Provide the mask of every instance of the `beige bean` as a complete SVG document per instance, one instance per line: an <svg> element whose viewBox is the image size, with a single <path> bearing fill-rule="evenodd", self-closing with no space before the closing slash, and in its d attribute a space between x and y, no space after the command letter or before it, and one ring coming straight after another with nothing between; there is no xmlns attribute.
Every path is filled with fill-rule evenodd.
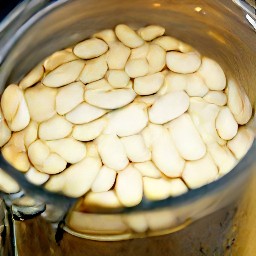
<svg viewBox="0 0 256 256"><path fill-rule="evenodd" d="M63 64L47 74L42 81L42 82L45 86L52 87L60 87L66 85L75 81L79 76L85 64L84 61L80 60L76 60Z"/></svg>
<svg viewBox="0 0 256 256"><path fill-rule="evenodd" d="M192 73L198 70L201 64L201 60L200 56L197 52L193 52L183 53L177 52L171 51L173 52L168 52L166 55L166 62L167 66L171 71L184 74L191 73Z"/></svg>
<svg viewBox="0 0 256 256"><path fill-rule="evenodd" d="M95 140L93 141L87 142L86 145L86 151L87 151L86 155L89 157L95 157L99 158L100 157L98 151L97 144L96 146L96 142Z"/></svg>
<svg viewBox="0 0 256 256"><path fill-rule="evenodd" d="M44 187L48 190L52 192L59 192L57 193L61 192L64 186L66 181L66 177L65 176L61 174L56 174L58 175L51 175L49 180L47 182Z"/></svg>
<svg viewBox="0 0 256 256"><path fill-rule="evenodd" d="M161 47L157 45L153 44L150 44L149 49L147 56L147 60L149 64L149 74L152 74L160 71L165 67L166 63L166 54L165 50Z"/></svg>
<svg viewBox="0 0 256 256"><path fill-rule="evenodd" d="M130 48L126 47L125 45L120 42L114 42L110 44L110 48L107 54L107 62L109 69L124 69L125 66L131 52Z"/></svg>
<svg viewBox="0 0 256 256"><path fill-rule="evenodd" d="M62 157L66 162L73 164L78 162L82 160L86 155L86 148L85 144L76 140L72 138L63 138L65 139L56 140L46 141L46 144L52 152L56 153Z"/></svg>
<svg viewBox="0 0 256 256"><path fill-rule="evenodd" d="M94 192L105 192L111 189L114 184L116 176L116 171L106 166L102 166L97 176L92 185L91 190Z"/></svg>
<svg viewBox="0 0 256 256"><path fill-rule="evenodd" d="M64 117L57 115L55 115L55 116L48 120L41 123L39 126L38 134L40 139L47 140L52 140L61 139L67 136L71 133L72 129L72 124L65 119Z"/></svg>
<svg viewBox="0 0 256 256"><path fill-rule="evenodd" d="M115 189L118 197L120 201L123 205L127 207L131 207L137 205L141 202L143 194L143 184L142 177L139 171L130 165L123 170L124 171L119 172L116 180L116 184Z"/></svg>
<svg viewBox="0 0 256 256"><path fill-rule="evenodd" d="M202 64L198 72L201 75L209 89L212 90L223 90L226 86L226 78L224 73L220 65L215 61L209 58L205 57L203 57L202 60Z"/></svg>
<svg viewBox="0 0 256 256"><path fill-rule="evenodd" d="M44 72L44 68L41 63L34 68L20 81L19 86L23 90L29 87L30 87L40 81L43 76Z"/></svg>
<svg viewBox="0 0 256 256"><path fill-rule="evenodd" d="M175 38L168 36L162 36L158 38L157 37L154 41L153 39L153 43L158 45L162 47L165 51L168 51L179 50L180 41Z"/></svg>
<svg viewBox="0 0 256 256"><path fill-rule="evenodd" d="M159 170L154 164L152 161L145 161L147 162L135 163L133 165L136 169L140 171L141 175L144 177L157 178L161 178L162 176L161 172Z"/></svg>
<svg viewBox="0 0 256 256"><path fill-rule="evenodd" d="M149 50L149 45L148 43L144 43L143 45L137 48L132 49L131 52L130 59L142 59L146 58Z"/></svg>
<svg viewBox="0 0 256 256"><path fill-rule="evenodd" d="M56 89L47 87L40 83L35 86L27 89L25 92L25 97L28 107L30 113L31 119L37 122L42 122L47 120L54 116L56 114L55 105L57 91Z"/></svg>
<svg viewBox="0 0 256 256"><path fill-rule="evenodd" d="M242 158L247 152L250 148L255 138L255 136L253 132L250 128L246 127L240 127L238 130L238 132L234 138L227 143L228 148L229 148L238 160Z"/></svg>
<svg viewBox="0 0 256 256"><path fill-rule="evenodd" d="M178 196L187 192L188 190L187 186L185 184L180 178L175 178L177 179L173 179L169 180L170 187L169 192L170 190L170 196L174 196L172 197Z"/></svg>
<svg viewBox="0 0 256 256"><path fill-rule="evenodd" d="M161 73L159 72L152 75L148 75L143 77L139 77L134 79L134 90L137 94L142 95L148 95L156 93L161 87L163 85L164 79L164 75Z"/></svg>
<svg viewBox="0 0 256 256"><path fill-rule="evenodd" d="M204 157L199 160L193 161L187 161L183 172L182 175L183 180L184 180L189 188L194 189L200 187L216 180L218 174L218 170L213 160L209 155L210 154L206 154Z"/></svg>
<svg viewBox="0 0 256 256"><path fill-rule="evenodd" d="M75 82L63 87L58 89L58 91L56 97L56 110L59 115L63 115L66 114L72 110L82 102L83 102L84 95L84 91L85 87L83 83L79 82Z"/></svg>
<svg viewBox="0 0 256 256"><path fill-rule="evenodd" d="M125 45L131 48L136 48L140 46L144 43L144 40L132 29L128 26L124 24L120 24L115 27L115 32L118 39Z"/></svg>
<svg viewBox="0 0 256 256"><path fill-rule="evenodd" d="M106 58L106 55L102 55L102 56L86 61L86 63L84 68L81 73L79 78L84 84L93 82L103 78L105 75L108 69Z"/></svg>
<svg viewBox="0 0 256 256"><path fill-rule="evenodd" d="M51 71L55 69L63 64L73 61L77 59L77 56L74 55L71 48L71 51L65 50L58 51L49 56L44 62L44 67L47 71Z"/></svg>
<svg viewBox="0 0 256 256"><path fill-rule="evenodd" d="M37 122L31 121L27 127L23 130L24 132L24 144L27 149L30 145L32 143L37 139L38 135L38 124L36 123Z"/></svg>
<svg viewBox="0 0 256 256"><path fill-rule="evenodd" d="M187 94L185 92L181 91L177 91L175 92L171 92L162 96L158 98L149 110L149 119L152 123L159 124L163 124L176 118L186 112L189 106L189 98Z"/></svg>
<svg viewBox="0 0 256 256"><path fill-rule="evenodd" d="M186 160L197 160L201 158L205 155L206 151L206 147L197 130L189 114L185 113L174 120L170 122L166 125L168 128L172 137L176 147L182 157Z"/></svg>
<svg viewBox="0 0 256 256"><path fill-rule="evenodd" d="M142 135L131 135L133 136L129 136L121 138L121 142L123 143L127 156L131 162L142 162L149 161L151 158L151 153L147 147L146 146L143 138Z"/></svg>
<svg viewBox="0 0 256 256"><path fill-rule="evenodd" d="M1 147L8 142L11 137L11 131L6 123L6 122L2 113L1 107L0 109L0 147Z"/></svg>
<svg viewBox="0 0 256 256"><path fill-rule="evenodd" d="M91 36L99 39L100 39L104 41L108 44L117 40L115 33L112 29L107 29L103 30L92 35L94 36Z"/></svg>
<svg viewBox="0 0 256 256"><path fill-rule="evenodd" d="M204 99L206 102L214 104L219 106L223 106L227 104L227 98L226 94L221 91L209 91L204 97Z"/></svg>
<svg viewBox="0 0 256 256"><path fill-rule="evenodd" d="M33 167L31 167L25 175L26 179L30 182L36 185L41 185L45 183L49 178L51 176L45 173L40 172Z"/></svg>
<svg viewBox="0 0 256 256"><path fill-rule="evenodd" d="M107 80L112 87L115 88L123 88L127 86L130 80L130 78L125 71L121 70L109 70L108 72L107 70L106 76Z"/></svg>
<svg viewBox="0 0 256 256"><path fill-rule="evenodd" d="M135 232L139 233L143 233L147 231L148 227L146 219L144 213L135 213L131 214L128 214L124 216L124 220L129 227Z"/></svg>
<svg viewBox="0 0 256 256"><path fill-rule="evenodd" d="M92 121L97 119L105 114L107 111L103 109L101 109L91 105L84 102L80 104L74 109L68 113L66 115L66 119L70 122L74 124L81 124L88 123Z"/></svg>
<svg viewBox="0 0 256 256"><path fill-rule="evenodd" d="M226 145L222 146L221 146L217 143L212 143L206 146L209 153L213 159L219 170L219 175L222 176L231 171L234 166L236 165L237 161L231 152Z"/></svg>
<svg viewBox="0 0 256 256"><path fill-rule="evenodd" d="M13 131L19 131L25 128L29 123L30 119L30 115L26 101L23 92L17 85L13 84L10 84L4 91L1 98L1 105L2 111L9 128Z"/></svg>
<svg viewBox="0 0 256 256"><path fill-rule="evenodd" d="M198 97L202 97L206 95L209 90L207 86L205 84L203 80L200 76L195 73L196 74L190 74L186 75L187 81L186 91L189 96L194 97L192 96Z"/></svg>
<svg viewBox="0 0 256 256"><path fill-rule="evenodd" d="M152 106L159 97L159 95L155 94L154 95L144 96L137 96L134 101L135 102L139 103L143 103L148 107Z"/></svg>
<svg viewBox="0 0 256 256"><path fill-rule="evenodd" d="M90 141L95 139L101 134L103 130L106 126L106 120L103 116L103 118L98 119L89 123L84 124L80 125L76 125L73 129L72 135L76 140L83 141Z"/></svg>
<svg viewBox="0 0 256 256"><path fill-rule="evenodd" d="M0 183L0 191L2 191L6 193L17 193L20 189L18 183L10 176L4 171L0 168L0 178L1 176Z"/></svg>
<svg viewBox="0 0 256 256"><path fill-rule="evenodd" d="M73 51L75 55L82 59L91 59L99 56L103 54L108 50L108 46L105 42L100 39L96 38L90 38L92 39L88 39L79 43L74 47Z"/></svg>
<svg viewBox="0 0 256 256"><path fill-rule="evenodd" d="M148 118L147 113L146 104L142 103L137 103L135 102L123 108L112 112L107 115L108 123L106 128L103 133L110 134L116 134L121 137L126 136L130 136L138 133L143 129L145 128L148 122Z"/></svg>
<svg viewBox="0 0 256 256"><path fill-rule="evenodd" d="M103 163L108 167L113 169L117 171L119 171L125 168L128 164L129 163L124 147L121 142L119 138L115 135L108 134L110 135L102 135L97 138L97 143L98 151L101 157Z"/></svg>
<svg viewBox="0 0 256 256"><path fill-rule="evenodd" d="M125 72L132 78L134 78L144 76L149 73L149 65L145 57L140 59L129 59L126 64L125 67Z"/></svg>
<svg viewBox="0 0 256 256"><path fill-rule="evenodd" d="M165 28L161 27L162 26L152 25L148 25L150 26L140 28L138 31L138 34L146 41L150 41L158 37L163 35L165 32Z"/></svg>
<svg viewBox="0 0 256 256"><path fill-rule="evenodd" d="M250 119L252 115L252 108L248 97L242 87L241 87L233 80L231 78L228 82L227 90L226 91L228 99L228 103L227 104L235 118L238 124L242 125L247 123Z"/></svg>
<svg viewBox="0 0 256 256"><path fill-rule="evenodd" d="M238 129L238 125L231 112L229 108L227 107L223 107L219 112L217 117L216 120L216 128L218 133L221 138L225 140L229 140L233 138L237 133Z"/></svg>

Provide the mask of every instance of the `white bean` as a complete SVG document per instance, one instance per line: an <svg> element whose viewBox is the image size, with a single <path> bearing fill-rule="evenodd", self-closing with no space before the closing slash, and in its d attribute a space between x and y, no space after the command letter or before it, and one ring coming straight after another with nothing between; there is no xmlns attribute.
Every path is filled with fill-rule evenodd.
<svg viewBox="0 0 256 256"><path fill-rule="evenodd" d="M203 57L201 66L198 71L199 74L201 75L209 89L212 90L223 90L226 86L226 78L224 73L220 65L215 61L209 58L205 57Z"/></svg>
<svg viewBox="0 0 256 256"><path fill-rule="evenodd" d="M146 58L149 50L149 45L148 43L144 43L143 45L137 48L132 49L131 52L130 59L139 59Z"/></svg>
<svg viewBox="0 0 256 256"><path fill-rule="evenodd" d="M147 162L138 163L134 163L133 165L136 169L140 171L140 172L143 177L160 178L162 177L162 175L158 168L154 165L152 161L145 161Z"/></svg>
<svg viewBox="0 0 256 256"><path fill-rule="evenodd" d="M147 113L146 104L142 103L137 103L135 102L123 108L112 112L107 115L108 121L108 122L107 126L103 133L110 134L116 134L121 137L126 136L130 136L138 133L143 129L145 128L148 122L148 118Z"/></svg>
<svg viewBox="0 0 256 256"><path fill-rule="evenodd" d="M147 56L147 60L149 64L149 71L147 71L151 74L161 71L165 66L166 64L166 54L165 50L161 47L157 45L153 44L150 44L149 49Z"/></svg>
<svg viewBox="0 0 256 256"><path fill-rule="evenodd" d="M81 73L79 78L84 84L93 82L103 78L104 77L106 73L108 68L106 59L106 55L102 55L102 56L86 61L85 67L84 68Z"/></svg>
<svg viewBox="0 0 256 256"><path fill-rule="evenodd" d="M1 107L0 109L0 147L1 147L8 142L11 137L11 131L7 125L3 115L2 112Z"/></svg>
<svg viewBox="0 0 256 256"><path fill-rule="evenodd" d="M116 184L115 189L118 197L120 201L123 205L127 207L131 207L137 205L141 202L143 194L143 184L142 177L139 171L130 165L123 170L124 171L119 172L116 180Z"/></svg>
<svg viewBox="0 0 256 256"><path fill-rule="evenodd" d="M127 86L130 80L130 78L125 71L121 70L110 70L106 72L106 77L110 85L114 88L123 88Z"/></svg>
<svg viewBox="0 0 256 256"><path fill-rule="evenodd" d="M99 56L105 53L108 49L108 45L103 41L97 38L90 38L92 39L88 39L79 43L74 47L73 51L75 55L82 59L91 59Z"/></svg>
<svg viewBox="0 0 256 256"><path fill-rule="evenodd" d="M180 41L175 38L168 36L162 36L158 38L157 37L154 41L153 39L153 43L158 45L162 47L165 51L168 51L179 50L179 47Z"/></svg>
<svg viewBox="0 0 256 256"><path fill-rule="evenodd" d="M100 39L104 41L108 44L117 40L115 33L112 29L107 29L103 30L92 35L94 36L91 36L99 39Z"/></svg>
<svg viewBox="0 0 256 256"><path fill-rule="evenodd" d="M199 133L195 127L194 124L191 119L189 114L186 113L172 121L166 125L169 129L174 142L177 149L182 157L186 160L195 160L199 159L205 155L206 151L206 147L202 139L201 138Z"/></svg>
<svg viewBox="0 0 256 256"><path fill-rule="evenodd" d="M122 142L125 148L126 154L130 161L135 162L142 162L149 161L151 158L151 153L149 150L146 146L143 138L142 135L131 135L133 136L129 136L121 138L121 142Z"/></svg>
<svg viewBox="0 0 256 256"><path fill-rule="evenodd" d="M226 94L221 91L210 91L204 96L204 100L209 103L216 104L214 105L222 106L226 105L227 101L227 97Z"/></svg>
<svg viewBox="0 0 256 256"><path fill-rule="evenodd" d="M137 96L134 101L135 102L139 103L143 103L148 107L152 106L159 97L159 95L155 94L154 95L144 96Z"/></svg>
<svg viewBox="0 0 256 256"><path fill-rule="evenodd" d="M164 81L164 75L161 73L159 72L152 75L148 75L143 77L139 77L134 79L134 90L137 94L142 95L148 95L156 93L161 87Z"/></svg>
<svg viewBox="0 0 256 256"><path fill-rule="evenodd" d="M37 122L31 121L27 127L23 130L24 132L24 144L27 149L30 145L32 143L37 139L38 135L38 124L36 123Z"/></svg>
<svg viewBox="0 0 256 256"><path fill-rule="evenodd" d="M246 127L240 127L238 130L238 132L234 138L227 143L228 148L229 148L238 160L242 158L247 152L251 146L254 140L255 136L253 132L250 128Z"/></svg>
<svg viewBox="0 0 256 256"><path fill-rule="evenodd" d="M164 95L158 98L149 110L149 119L152 123L159 124L163 124L176 118L186 112L189 106L189 98L187 94L185 92L181 91L175 91L177 92L172 92Z"/></svg>
<svg viewBox="0 0 256 256"><path fill-rule="evenodd" d="M152 25L148 25L150 26L140 28L138 31L138 34L146 41L150 41L158 37L163 35L165 32L165 28L161 27L162 26Z"/></svg>
<svg viewBox="0 0 256 256"><path fill-rule="evenodd" d="M56 114L55 105L57 91L56 89L47 87L40 83L35 86L27 89L26 91L25 89L25 97L28 107L30 113L31 119L37 122L42 122L47 120L54 116Z"/></svg>
<svg viewBox="0 0 256 256"><path fill-rule="evenodd" d="M52 87L60 87L66 85L75 81L79 76L85 64L84 61L80 60L76 60L63 64L47 74L42 81L42 82L45 86Z"/></svg>
<svg viewBox="0 0 256 256"><path fill-rule="evenodd" d="M187 192L188 190L187 186L185 184L180 178L175 178L177 179L173 179L169 180L170 187L169 192L170 190L170 196L174 196L172 197L178 196Z"/></svg>
<svg viewBox="0 0 256 256"><path fill-rule="evenodd" d="M206 95L209 90L207 86L205 84L203 80L200 76L195 73L196 74L189 74L186 76L187 80L187 84L186 89L187 94L192 97L195 96L202 97Z"/></svg>
<svg viewBox="0 0 256 256"><path fill-rule="evenodd" d="M99 158L100 157L98 151L97 146L95 140L93 141L87 142L86 145L87 154L85 154L89 157L95 157Z"/></svg>
<svg viewBox="0 0 256 256"><path fill-rule="evenodd" d="M97 138L97 143L98 151L101 157L103 163L108 167L113 169L117 171L119 171L125 168L128 164L129 163L124 147L121 142L119 138L115 135L102 135Z"/></svg>
<svg viewBox="0 0 256 256"><path fill-rule="evenodd" d="M10 84L4 91L1 98L1 103L2 111L9 128L13 131L19 131L25 128L29 123L30 119L30 115L26 101L23 92L17 85L13 84Z"/></svg>
<svg viewBox="0 0 256 256"><path fill-rule="evenodd" d="M183 180L185 181L188 187L194 189L200 187L216 180L218 174L218 170L214 162L211 157L207 153L204 157L199 160L193 161L187 161L183 172L182 175Z"/></svg>
<svg viewBox="0 0 256 256"><path fill-rule="evenodd" d="M144 213L135 213L131 214L128 214L124 216L124 219L126 223L134 232L141 233L146 232L148 228L147 222L145 217Z"/></svg>
<svg viewBox="0 0 256 256"><path fill-rule="evenodd" d="M168 52L166 56L166 62L167 66L171 71L184 74L188 73L192 73L198 70L201 64L201 62L200 55L196 52L192 52L184 53L176 52L172 51L174 52Z"/></svg>
<svg viewBox="0 0 256 256"><path fill-rule="evenodd" d="M50 176L48 174L40 172L33 167L31 167L25 175L26 179L30 182L36 185L41 185L45 183L49 178Z"/></svg>
<svg viewBox="0 0 256 256"><path fill-rule="evenodd" d="M84 102L80 104L74 109L68 113L66 115L66 119L72 123L75 124L81 124L88 123L95 120L104 115L107 111L103 109L101 109L91 105Z"/></svg>
<svg viewBox="0 0 256 256"><path fill-rule="evenodd" d="M111 188L114 184L116 176L116 171L106 166L102 166L97 176L92 185L91 190L94 192L105 192L111 189Z"/></svg>
<svg viewBox="0 0 256 256"><path fill-rule="evenodd" d="M237 133L238 127L238 125L231 112L229 108L227 107L223 107L218 114L217 118L216 119L216 128L218 132L219 136L225 140L229 140L233 138Z"/></svg>
<svg viewBox="0 0 256 256"><path fill-rule="evenodd" d="M18 183L10 176L4 171L0 168L0 177L1 175L0 184L0 190L6 193L15 193L19 191L20 189Z"/></svg>
<svg viewBox="0 0 256 256"><path fill-rule="evenodd" d="M132 78L134 78L144 76L148 73L149 69L149 65L145 57L140 59L129 59L126 64L125 67L125 72Z"/></svg>
<svg viewBox="0 0 256 256"><path fill-rule="evenodd" d="M136 48L140 46L144 43L144 40L132 29L128 26L124 24L120 24L115 27L115 32L117 37L122 43L131 48Z"/></svg>
<svg viewBox="0 0 256 256"><path fill-rule="evenodd" d="M65 119L64 117L57 115L46 121L41 123L39 126L39 132L38 130L39 138L40 138L44 140L52 140L61 139L67 136L71 133L72 129L72 124Z"/></svg>

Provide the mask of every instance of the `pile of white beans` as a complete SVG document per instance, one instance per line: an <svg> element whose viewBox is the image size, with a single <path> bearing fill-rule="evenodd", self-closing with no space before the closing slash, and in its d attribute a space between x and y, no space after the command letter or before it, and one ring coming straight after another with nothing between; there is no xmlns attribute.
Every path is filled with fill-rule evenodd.
<svg viewBox="0 0 256 256"><path fill-rule="evenodd" d="M178 195L212 182L230 171L249 149L254 139L254 133L245 125L251 118L252 110L249 100L243 89L231 78L227 79L221 67L216 61L202 56L190 46L172 37L164 35L165 31L163 27L152 25L135 30L121 23L113 30L109 29L98 32L88 39L79 43L73 47L53 53L24 77L19 83L9 85L2 94L1 101L0 145L3 156L31 182L37 185L43 185L48 190L62 193L73 198L85 195L84 202L88 205L98 205L108 207L130 207L139 204L144 196L150 200L159 200ZM9 192L17 191L17 185L1 173L2 182L0 186Z"/></svg>

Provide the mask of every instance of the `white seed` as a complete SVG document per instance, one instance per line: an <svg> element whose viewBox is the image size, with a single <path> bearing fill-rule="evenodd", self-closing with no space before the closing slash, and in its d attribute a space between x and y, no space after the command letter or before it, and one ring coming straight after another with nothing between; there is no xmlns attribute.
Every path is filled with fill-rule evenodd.
<svg viewBox="0 0 256 256"><path fill-rule="evenodd" d="M167 126L169 129L174 142L177 149L182 157L186 160L195 160L199 159L205 155L206 151L206 147L201 138L199 133L195 127L189 115L185 113L179 117L172 121L167 124Z"/></svg>
<svg viewBox="0 0 256 256"><path fill-rule="evenodd" d="M210 90L223 90L226 86L226 78L224 73L220 65L215 61L209 58L205 57L203 57L201 66L198 72L202 77Z"/></svg>
<svg viewBox="0 0 256 256"><path fill-rule="evenodd" d="M123 170L124 171L119 172L116 181L116 185L115 187L117 195L120 201L123 205L127 207L131 207L137 205L141 202L143 194L143 184L142 177L139 171L130 165Z"/></svg>
<svg viewBox="0 0 256 256"><path fill-rule="evenodd" d="M61 65L63 64L77 59L77 56L74 55L71 49L71 51L65 50L61 50L63 51L58 51L49 56L44 62L44 66L47 71L51 71L55 69Z"/></svg>
<svg viewBox="0 0 256 256"><path fill-rule="evenodd" d="M163 131L157 136L154 139L152 147L152 159L154 163L160 170L164 174L169 177L179 177L182 173L185 162L184 160L179 154L171 137L166 128L160 126L159 129Z"/></svg>
<svg viewBox="0 0 256 256"><path fill-rule="evenodd" d="M66 177L64 175L58 174L56 175L51 175L49 180L47 182L44 187L48 190L52 192L61 192L63 187L64 187L66 181Z"/></svg>
<svg viewBox="0 0 256 256"><path fill-rule="evenodd" d="M134 163L134 165L133 165L136 169L140 171L141 175L144 177L157 178L161 178L162 176L162 175L158 168L154 165L152 161L145 161L147 162L138 163Z"/></svg>
<svg viewBox="0 0 256 256"><path fill-rule="evenodd" d="M83 102L84 96L84 91L85 87L83 83L79 82L75 82L59 89L58 90L56 97L56 110L59 115L63 115L71 111L72 110L82 102Z"/></svg>
<svg viewBox="0 0 256 256"><path fill-rule="evenodd" d="M135 162L143 162L147 161L151 159L151 153L147 147L146 146L143 138L142 135L131 135L133 136L129 136L121 138L121 140L125 148L126 154L130 161Z"/></svg>
<svg viewBox="0 0 256 256"><path fill-rule="evenodd" d="M2 112L1 107L0 109L0 147L1 147L8 142L11 137L11 131L7 125L3 115Z"/></svg>
<svg viewBox="0 0 256 256"><path fill-rule="evenodd" d="M117 40L116 36L114 31L110 29L106 29L104 30L103 30L94 34L93 35L92 37L98 38L103 40L104 41L108 44Z"/></svg>
<svg viewBox="0 0 256 256"><path fill-rule="evenodd" d="M135 102L139 103L143 103L148 107L152 106L159 97L159 95L155 94L154 95L144 96L137 96L134 101Z"/></svg>
<svg viewBox="0 0 256 256"><path fill-rule="evenodd" d="M78 162L82 160L86 155L86 148L85 144L76 140L72 138L65 138L65 139L46 141L46 145L50 148L51 152L57 153L59 155L67 162L73 164Z"/></svg>
<svg viewBox="0 0 256 256"><path fill-rule="evenodd" d="M107 111L103 109L101 109L91 105L84 102L80 104L74 109L68 113L66 115L66 119L72 123L75 124L81 124L88 123L104 115Z"/></svg>
<svg viewBox="0 0 256 256"><path fill-rule="evenodd" d="M158 37L163 35L165 32L165 28L161 27L162 26L153 25L149 25L149 26L141 28L138 30L138 34L146 41L150 41Z"/></svg>
<svg viewBox="0 0 256 256"><path fill-rule="evenodd" d="M114 184L116 176L116 171L106 166L102 166L95 180L92 185L91 190L94 192L105 192L111 189L111 188Z"/></svg>
<svg viewBox="0 0 256 256"><path fill-rule="evenodd" d="M33 167L31 167L25 175L26 179L30 182L36 185L41 185L43 184L48 180L50 176L48 174L44 173L42 173L37 170Z"/></svg>
<svg viewBox="0 0 256 256"><path fill-rule="evenodd" d="M115 27L115 32L117 37L122 43L131 48L136 48L140 46L144 43L144 40L132 29L128 26L124 24L120 24Z"/></svg>
<svg viewBox="0 0 256 256"><path fill-rule="evenodd" d="M169 180L170 188L170 196L174 196L172 197L178 196L187 192L188 190L187 186L185 184L181 179L177 178L175 179L173 179Z"/></svg>
<svg viewBox="0 0 256 256"><path fill-rule="evenodd" d="M223 107L218 114L217 118L216 119L216 128L218 132L219 136L225 140L229 140L233 138L237 133L238 127L238 125L231 112L229 108L227 107Z"/></svg>
<svg viewBox="0 0 256 256"><path fill-rule="evenodd" d="M80 125L76 125L73 130L72 135L76 140L83 141L90 141L96 139L102 132L106 125L106 120L103 116L103 118L98 119L89 123L84 124Z"/></svg>
<svg viewBox="0 0 256 256"><path fill-rule="evenodd" d="M34 166L40 171L49 174L56 174L61 172L66 168L67 162L62 158L58 155L54 153L51 153L44 162L42 166Z"/></svg>
<svg viewBox="0 0 256 256"><path fill-rule="evenodd" d="M207 153L204 157L199 160L193 161L188 161L186 162L184 170L182 174L182 177L186 183L188 187L194 189L200 187L216 180L218 174L218 170L214 162L211 157Z"/></svg>
<svg viewBox="0 0 256 256"><path fill-rule="evenodd" d="M119 138L115 135L102 135L97 138L97 141L98 151L101 157L103 163L108 167L113 169L117 171L119 171L123 169L127 166L129 161L128 160L124 147L121 142Z"/></svg>
<svg viewBox="0 0 256 256"><path fill-rule="evenodd" d="M253 132L250 128L246 127L240 127L238 130L238 132L234 138L227 143L228 148L231 150L237 159L241 159L247 152L251 146L254 140L255 136Z"/></svg>
<svg viewBox="0 0 256 256"><path fill-rule="evenodd" d="M91 59L99 56L105 53L108 49L108 45L103 41L97 38L91 38L93 39L88 39L79 43L75 46L73 50L74 54L80 58L85 59Z"/></svg>
<svg viewBox="0 0 256 256"><path fill-rule="evenodd" d="M140 58L142 59L129 59L125 66L125 72L132 78L134 78L144 76L148 73L149 69L149 65L146 59L144 58Z"/></svg>
<svg viewBox="0 0 256 256"><path fill-rule="evenodd" d="M6 193L15 193L19 191L20 189L18 183L10 176L4 171L0 168L0 177L1 175L0 184L0 190Z"/></svg>
<svg viewBox="0 0 256 256"><path fill-rule="evenodd" d="M43 68L42 64L39 64L33 69L21 80L19 84L20 88L24 90L25 89L32 86L33 85L40 81L43 76L44 72L44 68Z"/></svg>
<svg viewBox="0 0 256 256"><path fill-rule="evenodd" d="M157 45L153 44L150 44L149 49L147 56L147 60L149 64L149 71L147 71L151 74L161 71L165 66L166 62L166 54L165 50L161 47Z"/></svg>
<svg viewBox="0 0 256 256"><path fill-rule="evenodd" d="M25 91L25 97L28 107L30 113L31 119L37 122L42 122L47 120L54 116L56 114L55 105L57 91L56 89L47 87L42 84L37 84L37 85L33 87L26 90Z"/></svg>
<svg viewBox="0 0 256 256"><path fill-rule="evenodd" d="M146 58L149 50L149 45L148 43L144 43L143 45L137 48L132 49L131 52L130 59L137 59Z"/></svg>
<svg viewBox="0 0 256 256"><path fill-rule="evenodd" d="M175 38L168 36L162 36L158 38L156 38L153 42L153 43L158 45L162 47L165 51L168 51L179 50L180 41Z"/></svg>
<svg viewBox="0 0 256 256"><path fill-rule="evenodd" d="M24 132L24 144L27 149L30 145L32 143L37 139L38 135L38 124L36 123L37 122L31 121L27 127L23 130Z"/></svg>
<svg viewBox="0 0 256 256"><path fill-rule="evenodd" d="M181 91L175 91L177 92L172 92L164 95L158 98L149 110L149 119L152 123L159 124L163 124L176 118L186 112L189 106L189 98L187 94L185 92Z"/></svg>
<svg viewBox="0 0 256 256"><path fill-rule="evenodd" d="M249 99L246 94L242 87L239 87L237 83L233 80L231 78L228 82L227 92L228 102L227 104L235 118L238 124L242 125L247 123L250 119L252 115L252 108Z"/></svg>
<svg viewBox="0 0 256 256"><path fill-rule="evenodd" d="M161 87L164 81L164 75L161 73L159 72L152 75L148 75L143 77L139 77L134 79L134 90L137 94L142 95L148 95L156 93Z"/></svg>
<svg viewBox="0 0 256 256"><path fill-rule="evenodd" d="M98 151L97 146L95 141L89 141L91 142L87 142L86 145L86 149L87 151L86 155L89 157L95 157L99 158L100 157Z"/></svg>
<svg viewBox="0 0 256 256"><path fill-rule="evenodd" d="M227 97L226 94L221 91L210 91L204 96L204 100L209 103L216 104L214 105L222 106L226 105L227 101Z"/></svg>
<svg viewBox="0 0 256 256"><path fill-rule="evenodd" d="M91 60L86 61L86 62L85 66L80 75L79 79L84 83L90 83L98 80L103 78L104 77L106 73L108 68L106 59L106 55L102 55L102 56L95 58Z"/></svg>
<svg viewBox="0 0 256 256"><path fill-rule="evenodd" d="M236 165L237 161L236 159L226 145L222 146L221 146L217 143L212 143L206 146L209 153L213 159L219 170L219 175L221 176L227 173L232 170L232 168Z"/></svg>
<svg viewBox="0 0 256 256"><path fill-rule="evenodd" d="M130 48L127 47L120 42L112 42L114 43L110 43L110 48L107 54L107 62L109 69L124 69L125 66L129 56L131 52Z"/></svg>
<svg viewBox="0 0 256 256"><path fill-rule="evenodd" d="M38 130L39 138L40 138L44 140L52 140L61 139L67 136L71 133L72 129L72 124L65 119L64 117L57 115L46 121L41 123L39 126L39 132Z"/></svg>
<svg viewBox="0 0 256 256"><path fill-rule="evenodd" d="M84 66L84 61L80 60L76 60L63 64L47 74L44 78L42 82L45 86L52 87L60 87L66 85L75 81L79 76Z"/></svg>
<svg viewBox="0 0 256 256"><path fill-rule="evenodd" d="M206 95L209 90L207 86L205 85L204 81L200 76L195 73L196 74L190 74L186 76L187 80L187 84L186 89L187 94L192 97L194 96L198 97L202 97Z"/></svg>
<svg viewBox="0 0 256 256"><path fill-rule="evenodd" d="M166 56L166 62L167 66L171 71L184 74L188 73L192 73L198 70L201 64L201 62L200 55L196 52L192 52L184 53L176 52L172 51L174 52L168 52Z"/></svg>
<svg viewBox="0 0 256 256"><path fill-rule="evenodd" d="M112 87L115 88L123 88L127 86L129 81L130 81L130 78L125 71L121 70L109 70L108 72L107 70L106 76L107 80Z"/></svg>
<svg viewBox="0 0 256 256"><path fill-rule="evenodd" d="M134 213L132 214L128 214L124 216L124 219L126 223L134 232L141 233L146 232L148 228L147 222L144 214L142 213Z"/></svg>
<svg viewBox="0 0 256 256"><path fill-rule="evenodd" d="M10 84L4 91L1 98L1 103L2 111L9 128L13 131L19 131L25 128L29 123L30 119L30 115L25 98L23 92L17 85L13 84Z"/></svg>
<svg viewBox="0 0 256 256"><path fill-rule="evenodd" d="M148 122L148 118L147 113L146 104L142 103L137 103L135 102L123 108L112 112L107 115L108 121L108 122L107 126L103 133L110 134L116 134L120 137L133 135L138 133L143 129L145 128Z"/></svg>

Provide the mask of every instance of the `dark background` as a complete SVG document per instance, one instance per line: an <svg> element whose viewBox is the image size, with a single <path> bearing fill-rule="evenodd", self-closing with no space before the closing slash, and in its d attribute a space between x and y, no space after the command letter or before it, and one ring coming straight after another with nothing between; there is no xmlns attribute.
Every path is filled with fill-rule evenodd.
<svg viewBox="0 0 256 256"><path fill-rule="evenodd" d="M22 0L0 0L0 22L16 5L20 2L22 2Z"/></svg>

